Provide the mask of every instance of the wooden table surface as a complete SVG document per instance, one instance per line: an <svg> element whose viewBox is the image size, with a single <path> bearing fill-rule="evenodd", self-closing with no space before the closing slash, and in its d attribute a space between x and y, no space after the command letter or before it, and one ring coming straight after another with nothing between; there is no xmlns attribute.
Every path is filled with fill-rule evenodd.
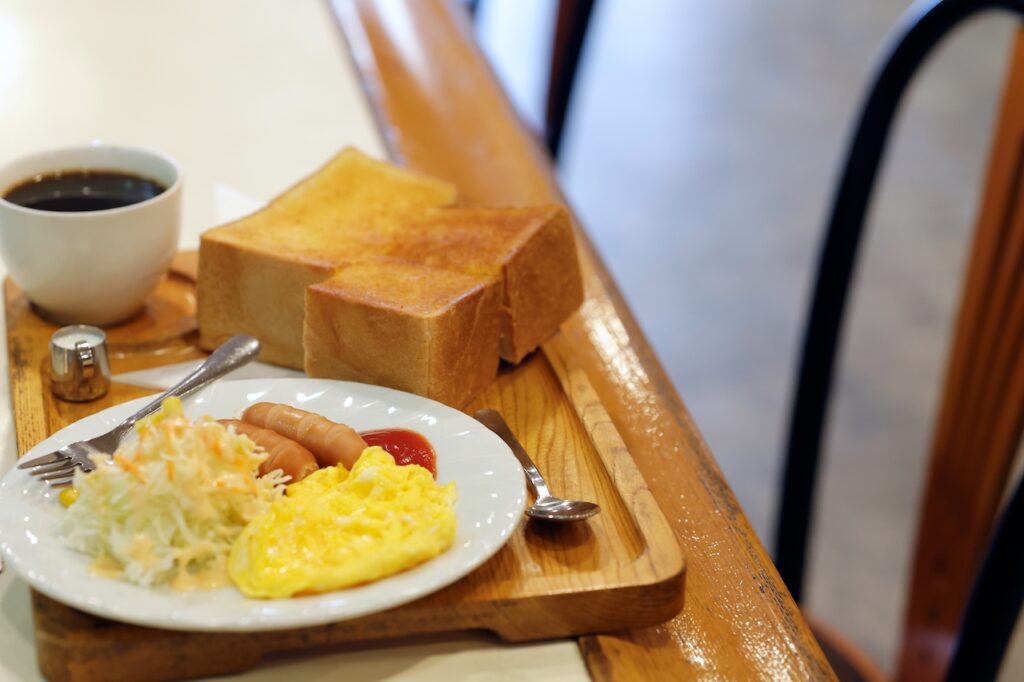
<svg viewBox="0 0 1024 682"><path fill-rule="evenodd" d="M579 646L594 679L831 679L833 674L683 405L582 229L578 233L586 290L585 304L563 329L675 532L687 560L685 604L678 616L664 626L580 639ZM563 201L546 154L518 119L475 44L459 3L437 0L329 0L339 26L338 50L350 49L386 145L394 159L456 183L465 202L493 205ZM36 128L22 126L12 144L50 145L79 141L84 129L110 140L190 150L194 135L208 133L208 121L233 114L217 97L247 99L250 82L240 75L216 84L211 77L205 101L193 104L200 117L179 110L179 128L151 127L175 103L174 78L218 69L218 64L177 63L160 89L135 90L124 113L100 106L99 99L77 94L73 118L66 108L29 109L34 100L24 97L0 106L0 126L28 119ZM224 151L188 165L193 183L185 223L207 220L212 210L199 202L235 202L234 188L218 186L219 177L233 177L239 188L256 196L272 196L293 168L314 167L313 154L330 140L310 140L271 172L256 165L256 158L287 156L273 148L274 138L250 145L258 123L286 119L288 98L280 98L278 114L257 113L238 125L223 124L217 145L233 146L234 162ZM0 42L5 40L13 63L31 51L24 40L40 40L36 34L4 34L7 27L0 21ZM16 639L27 625L12 607L20 597L7 587L4 603ZM314 79L318 88L331 88L326 72L294 74L295 80ZM116 70L124 41L111 41L108 70ZM59 31L79 32L57 13L46 25ZM184 30L187 17L145 18ZM257 9L246 14L236 11L241 34ZM216 197L196 196L195 187L217 187ZM3 644L4 659L24 642ZM216 38L196 28L189 32L193 39ZM250 52L224 53L225 65ZM124 2L120 10L133 16L137 5ZM215 53L203 44L189 54ZM282 21L280 34L299 29ZM325 130L324 122L315 119L309 129ZM243 172L227 173L228 165L245 167ZM445 659L444 670L453 673L451 659ZM188 12L167 7L152 12ZM5 147L4 157L22 151ZM46 96L59 104L61 92ZM282 77L273 69L265 80ZM32 663L19 659L20 671ZM118 133L103 134L103 124ZM227 14L210 8L210 16Z"/></svg>
<svg viewBox="0 0 1024 682"><path fill-rule="evenodd" d="M581 362L676 533L687 560L685 606L675 619L659 627L583 638L579 642L592 676L599 680L649 679L660 674L667 679L827 679L834 676L809 629L744 515L696 427L582 229L578 233L587 296L581 310L562 329L582 355ZM486 205L517 205L564 200L541 145L522 125L473 40L466 17L459 5L441 0L397 0L381 4L367 0L331 0L392 157L414 168L454 181L464 202Z"/></svg>

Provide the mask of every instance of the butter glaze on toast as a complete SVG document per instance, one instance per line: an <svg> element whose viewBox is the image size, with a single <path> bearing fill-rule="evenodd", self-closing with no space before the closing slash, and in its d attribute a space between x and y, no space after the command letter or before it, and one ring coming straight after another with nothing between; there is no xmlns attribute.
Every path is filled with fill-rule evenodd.
<svg viewBox="0 0 1024 682"><path fill-rule="evenodd" d="M543 342L582 302L582 285L571 225L566 211L557 205L523 208L451 208L456 195L452 185L371 159L349 148L255 214L206 232L201 239L198 302L201 347L211 349L234 333L249 333L263 341L263 360L305 370L311 376L365 381L412 391L459 407L495 378L499 356L516 363Z"/></svg>

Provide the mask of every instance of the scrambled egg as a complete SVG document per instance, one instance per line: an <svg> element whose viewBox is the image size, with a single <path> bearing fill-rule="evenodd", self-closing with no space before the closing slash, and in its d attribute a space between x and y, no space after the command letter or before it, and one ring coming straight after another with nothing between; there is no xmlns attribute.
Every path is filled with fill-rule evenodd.
<svg viewBox="0 0 1024 682"><path fill-rule="evenodd" d="M366 448L349 473L341 465L322 469L288 488L286 496L274 502L268 511L252 520L232 546L228 564L229 577L247 597L278 598L301 594L326 592L384 578L417 565L445 551L454 542L456 523L453 505L456 494L454 483L438 486L428 471L418 466L397 466L391 455L379 447Z"/></svg>

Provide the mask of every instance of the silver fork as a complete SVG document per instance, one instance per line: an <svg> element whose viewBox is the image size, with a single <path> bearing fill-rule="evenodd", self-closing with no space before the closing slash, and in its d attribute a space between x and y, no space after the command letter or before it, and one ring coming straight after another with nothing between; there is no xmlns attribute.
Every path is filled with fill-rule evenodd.
<svg viewBox="0 0 1024 682"><path fill-rule="evenodd" d="M214 351L199 367L182 380L108 432L90 439L69 444L51 453L17 464L19 469L31 469L31 473L55 487L70 485L76 466L88 473L96 468L90 456L94 454L112 454L126 435L130 433L136 422L157 410L164 399L172 396L183 397L207 385L231 371L251 362L258 356L260 349L259 340L249 336L239 335L231 338Z"/></svg>

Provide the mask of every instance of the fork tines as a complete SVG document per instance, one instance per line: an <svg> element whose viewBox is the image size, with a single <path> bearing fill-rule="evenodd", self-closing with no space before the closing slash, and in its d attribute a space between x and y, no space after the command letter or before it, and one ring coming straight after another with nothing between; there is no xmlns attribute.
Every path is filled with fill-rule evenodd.
<svg viewBox="0 0 1024 682"><path fill-rule="evenodd" d="M59 451L55 451L29 460L22 461L17 464L17 468L22 469L36 467L41 465L53 463L58 461L63 462L70 459L68 456Z"/></svg>
<svg viewBox="0 0 1024 682"><path fill-rule="evenodd" d="M55 472L71 471L75 465L73 461L66 457L54 463L50 464L41 464L33 468L31 474L35 476L40 476L44 474L51 474ZM45 480L49 480L44 476L41 477Z"/></svg>
<svg viewBox="0 0 1024 682"><path fill-rule="evenodd" d="M73 481L75 469L80 465L74 458L58 451L46 455L21 462L17 466L22 469L30 469L30 475L36 477L54 487L68 486Z"/></svg>
<svg viewBox="0 0 1024 682"><path fill-rule="evenodd" d="M19 468L28 469L30 475L48 483L51 487L59 487L68 485L73 482L75 470L79 468L86 472L92 471L96 466L91 459L91 455L99 451L90 441L82 441L67 445L50 453L19 463Z"/></svg>

